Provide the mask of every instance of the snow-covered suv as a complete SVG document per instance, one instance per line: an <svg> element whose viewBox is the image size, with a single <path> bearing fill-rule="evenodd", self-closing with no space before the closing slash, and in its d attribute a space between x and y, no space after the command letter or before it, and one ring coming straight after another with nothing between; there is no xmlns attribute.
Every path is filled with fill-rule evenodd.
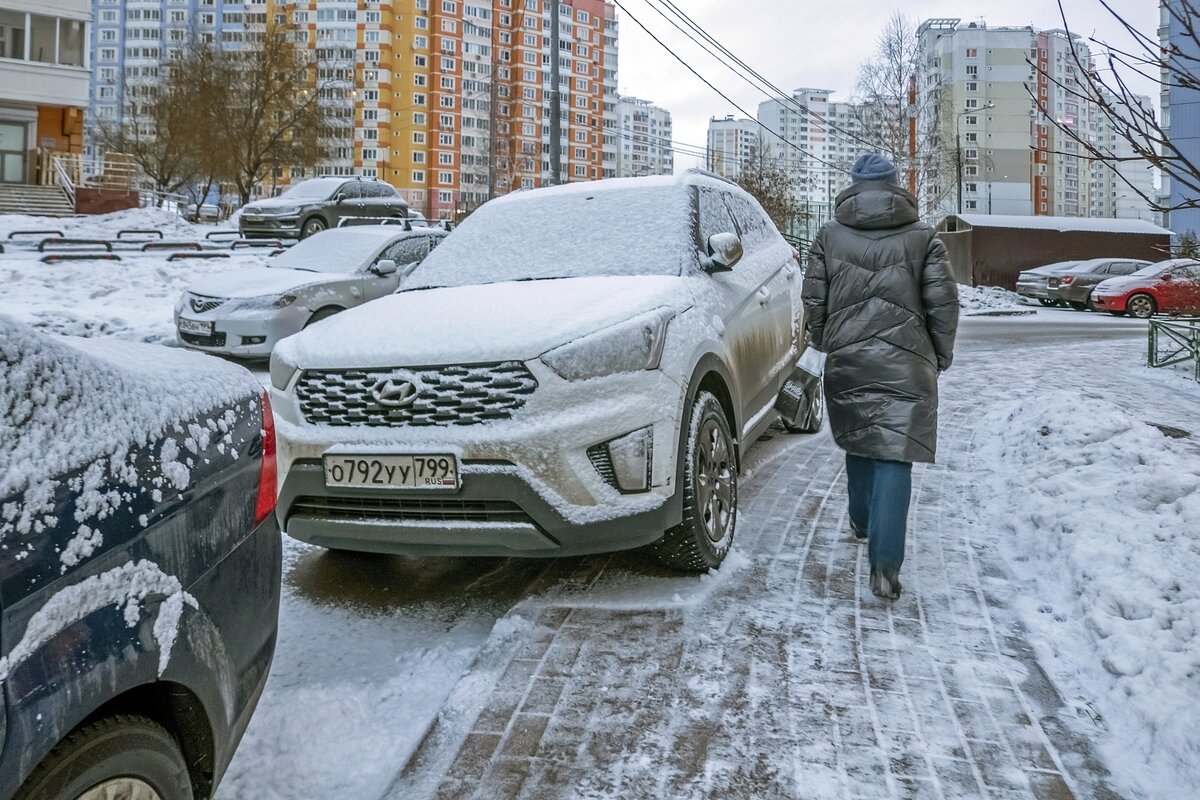
<svg viewBox="0 0 1200 800"><path fill-rule="evenodd" d="M587 553L651 545L664 563L693 571L717 567L728 552L736 528L739 457L776 418L772 406L798 355L801 275L797 257L755 200L730 182L695 171L679 176L580 183L508 195L479 208L401 283L399 293L340 315L280 343L272 356L271 377L279 433L280 521L291 536L326 548L410 554L544 556Z"/></svg>

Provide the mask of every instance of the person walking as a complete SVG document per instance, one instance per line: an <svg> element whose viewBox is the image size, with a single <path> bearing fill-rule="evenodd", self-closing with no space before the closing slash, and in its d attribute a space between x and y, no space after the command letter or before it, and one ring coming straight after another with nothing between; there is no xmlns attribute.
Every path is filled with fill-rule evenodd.
<svg viewBox="0 0 1200 800"><path fill-rule="evenodd" d="M920 222L916 198L899 186L896 165L879 154L860 156L851 169L852 185L838 196L834 220L822 227L811 247L802 293L810 346L826 353L824 388L829 420L836 443L846 452L850 525L856 539L868 541L871 591L879 597L897 599L902 590L899 574L904 555L913 462L934 462L936 451L939 374L951 366L959 312L957 291L946 249L930 227Z"/></svg>

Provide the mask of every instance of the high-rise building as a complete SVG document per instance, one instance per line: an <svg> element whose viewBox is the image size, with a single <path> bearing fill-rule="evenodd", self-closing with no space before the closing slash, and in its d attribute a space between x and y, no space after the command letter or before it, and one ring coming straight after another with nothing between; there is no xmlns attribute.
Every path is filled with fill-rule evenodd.
<svg viewBox="0 0 1200 800"><path fill-rule="evenodd" d="M1136 217L1149 213L1149 205L1113 195L1112 168L1092 159L1084 146L1063 128L1084 139L1112 136L1099 116L1081 72L1093 64L1088 46L1080 37L1061 30L1039 31L1031 27L990 27L983 23L942 18L926 20L919 26L922 72L918 77L920 141L929 142L943 168L932 170L920 188L923 207L942 213L983 213L1025 215L1090 216L1100 212ZM1123 165L1122 172L1150 171L1145 161Z"/></svg>
<svg viewBox="0 0 1200 800"><path fill-rule="evenodd" d="M91 15L90 0L60 0L52 4L30 0L0 0L0 183L26 184L37 181L38 151L78 153L83 147L84 111L87 103L89 63L86 44Z"/></svg>
<svg viewBox="0 0 1200 800"><path fill-rule="evenodd" d="M1174 79L1164 69L1161 94L1161 121L1173 145L1193 164L1200 164L1200 89L1189 87ZM1200 59L1200 51L1194 31L1189 34L1186 23L1188 6L1177 0L1160 0L1160 33L1163 54L1176 53L1173 57L1176 70L1196 76L1198 71L1195 65ZM1178 236L1189 232L1200 235L1200 208L1184 207L1165 214L1165 224ZM1161 189L1164 206L1170 208L1197 201L1193 191L1164 175Z"/></svg>
<svg viewBox="0 0 1200 800"><path fill-rule="evenodd" d="M1110 117L1100 111L1098 106L1093 106L1092 119L1089 128L1090 141L1107 152L1113 153L1118 160L1112 164L1099 161L1091 161L1091 204L1090 217L1134 219L1156 222L1156 217L1146 198L1156 197L1153 172L1134 150L1131 143L1119 134ZM1145 96L1134 96L1144 113L1151 113L1151 99ZM1125 107L1110 96L1108 106L1119 110Z"/></svg>
<svg viewBox="0 0 1200 800"><path fill-rule="evenodd" d="M757 157L759 149L764 143L760 127L756 121L727 115L723 118L710 118L707 135L707 169L724 177L736 180L740 173L741 166Z"/></svg>
<svg viewBox="0 0 1200 800"><path fill-rule="evenodd" d="M674 172L674 154L672 142L672 125L670 112L647 101L632 97L620 96L618 103L618 116L620 127L620 144L617 161L617 177L633 177L649 175L668 175Z"/></svg>
<svg viewBox="0 0 1200 800"><path fill-rule="evenodd" d="M559 0L558 54L551 53L551 2L528 0L198 0L92 0L98 18L93 43L98 69L92 86L91 113L100 123L113 123L129 114L130 93L158 81L162 65L197 39L235 50L263 35L269 25L287 26L295 40L312 51L319 95L341 130L319 172L381 178L396 186L415 208L434 218L448 218L472 209L494 195L550 183L551 57L556 55L559 69L561 181L589 180L616 174L616 113L617 19L609 0ZM279 170L275 190L306 173Z"/></svg>

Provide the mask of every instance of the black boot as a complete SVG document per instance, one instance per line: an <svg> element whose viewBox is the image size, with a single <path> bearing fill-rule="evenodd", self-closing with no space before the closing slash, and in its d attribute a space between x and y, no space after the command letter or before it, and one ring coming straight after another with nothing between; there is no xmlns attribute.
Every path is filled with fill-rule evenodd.
<svg viewBox="0 0 1200 800"><path fill-rule="evenodd" d="M864 531L860 530L853 520L850 520L850 525L854 540L855 541L860 544L865 543L869 540L868 534Z"/></svg>
<svg viewBox="0 0 1200 800"><path fill-rule="evenodd" d="M893 600L900 598L902 588L897 569L891 568L878 568L872 565L870 575L870 587L875 596Z"/></svg>

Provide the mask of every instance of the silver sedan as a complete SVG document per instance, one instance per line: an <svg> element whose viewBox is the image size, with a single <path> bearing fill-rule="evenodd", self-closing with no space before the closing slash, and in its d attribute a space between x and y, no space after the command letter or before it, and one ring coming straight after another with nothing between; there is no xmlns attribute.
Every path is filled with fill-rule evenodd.
<svg viewBox="0 0 1200 800"><path fill-rule="evenodd" d="M406 269L419 262L448 234L443 230L419 227L407 232L395 226L364 226L326 231L301 242L262 266L216 274L193 283L176 304L174 314L178 341L183 346L204 351L249 358L268 357L277 341L341 311L395 292Z"/></svg>

